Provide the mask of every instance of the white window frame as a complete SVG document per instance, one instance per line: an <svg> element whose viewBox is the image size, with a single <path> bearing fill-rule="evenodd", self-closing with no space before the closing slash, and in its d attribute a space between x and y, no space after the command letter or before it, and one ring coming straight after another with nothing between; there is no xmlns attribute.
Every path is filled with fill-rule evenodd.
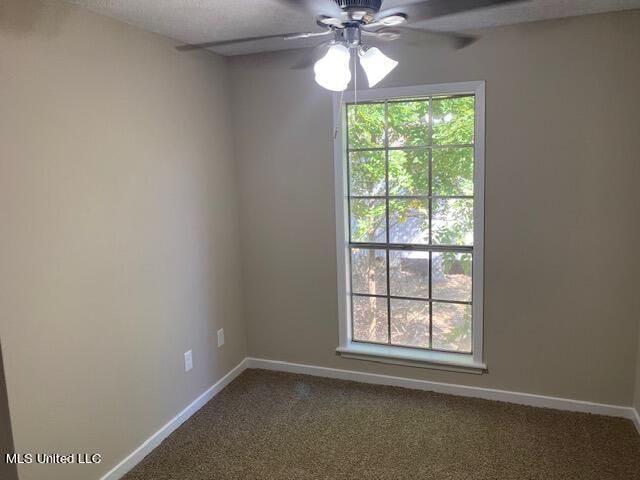
<svg viewBox="0 0 640 480"><path fill-rule="evenodd" d="M336 350L342 357L396 364L474 373L482 373L487 369L483 355L483 287L484 273L483 268L484 246L484 192L485 174L484 167L485 145L485 81L451 83L393 88L370 89L357 92L357 98L352 90L334 96L334 155L338 290L339 326L339 342ZM361 343L352 341L351 317L350 263L347 159L346 150L346 110L343 105L356 101L361 102L381 101L402 98L470 94L475 95L474 182L474 236L472 274L472 354L405 348L398 346Z"/></svg>

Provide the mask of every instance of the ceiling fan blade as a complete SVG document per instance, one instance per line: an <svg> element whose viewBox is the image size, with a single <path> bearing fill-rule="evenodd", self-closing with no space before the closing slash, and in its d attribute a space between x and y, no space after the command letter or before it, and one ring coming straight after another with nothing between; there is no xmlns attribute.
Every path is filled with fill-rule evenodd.
<svg viewBox="0 0 640 480"><path fill-rule="evenodd" d="M392 15L405 14L408 22L416 22L444 16L482 8L510 4L529 0L428 0L417 3L403 6L394 7L378 12L375 17L376 22Z"/></svg>
<svg viewBox="0 0 640 480"><path fill-rule="evenodd" d="M430 43L439 42L443 40L449 45L457 49L463 48L475 42L479 37L451 32L419 29L402 26L392 27L384 28L373 31L363 31L367 37L373 35L376 39L384 41L393 41L399 37L407 39L412 42L423 43Z"/></svg>
<svg viewBox="0 0 640 480"><path fill-rule="evenodd" d="M283 35L283 40L293 40L305 38L323 37L324 36L332 35L335 33L331 30L325 30L327 31L319 32L297 33Z"/></svg>
<svg viewBox="0 0 640 480"><path fill-rule="evenodd" d="M293 8L303 9L316 16L323 16L335 18L340 18L344 11L336 4L334 0L276 0L280 3Z"/></svg>
<svg viewBox="0 0 640 480"><path fill-rule="evenodd" d="M204 43L180 45L176 47L177 50L182 51L189 51L214 47L227 46L251 42L274 39L291 40L328 35L332 33L331 29L323 32L307 32L284 34L280 34L234 39L220 41L204 42Z"/></svg>

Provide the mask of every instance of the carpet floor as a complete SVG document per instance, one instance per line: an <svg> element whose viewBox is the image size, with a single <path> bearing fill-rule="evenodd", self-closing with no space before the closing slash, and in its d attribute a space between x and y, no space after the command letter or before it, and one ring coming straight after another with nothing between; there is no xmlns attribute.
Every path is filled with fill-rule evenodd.
<svg viewBox="0 0 640 480"><path fill-rule="evenodd" d="M369 479L475 480L640 480L640 436L630 420L544 409L405 389L260 370L246 370L170 436L126 476L125 480L246 480Z"/></svg>

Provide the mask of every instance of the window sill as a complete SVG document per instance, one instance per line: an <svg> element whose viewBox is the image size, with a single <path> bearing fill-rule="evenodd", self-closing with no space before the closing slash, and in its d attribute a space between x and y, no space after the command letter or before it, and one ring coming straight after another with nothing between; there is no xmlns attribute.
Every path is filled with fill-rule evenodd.
<svg viewBox="0 0 640 480"><path fill-rule="evenodd" d="M482 374L487 370L486 364L475 362L472 355L466 354L418 350L393 346L358 343L351 342L345 347L339 347L335 350L340 356L345 358L363 360L407 366L452 371L465 373Z"/></svg>

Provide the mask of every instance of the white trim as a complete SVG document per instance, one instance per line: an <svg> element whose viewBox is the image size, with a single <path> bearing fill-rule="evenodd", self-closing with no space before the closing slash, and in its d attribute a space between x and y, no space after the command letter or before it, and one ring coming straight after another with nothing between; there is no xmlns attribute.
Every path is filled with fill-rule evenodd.
<svg viewBox="0 0 640 480"><path fill-rule="evenodd" d="M380 88L361 90L357 91L357 102L363 102L387 99L407 98L419 96L442 95L452 94L479 93L480 88L484 89L485 81L469 81L467 82L457 82L437 84L384 88ZM353 90L349 90L342 93L345 103L354 102L356 99L356 94ZM333 97L340 97L341 93L336 93Z"/></svg>
<svg viewBox="0 0 640 480"><path fill-rule="evenodd" d="M217 382L209 388L177 415L161 428L147 439L130 454L103 476L102 475L101 480L117 480L121 478L134 467L146 456L154 449L168 436L185 422L189 418L215 396L241 373L247 368L247 359L245 358L235 367Z"/></svg>
<svg viewBox="0 0 640 480"><path fill-rule="evenodd" d="M634 423L639 434L640 434L640 415L637 409L632 409L633 411L633 417L632 419Z"/></svg>
<svg viewBox="0 0 640 480"><path fill-rule="evenodd" d="M345 349L351 342L351 329L349 325L350 320L348 313L351 309L349 285L349 270L347 266L349 217L347 203L347 184L346 163L343 158L343 154L346 138L345 117L343 111L343 104L340 96L334 94L334 153L336 236L338 304L338 346Z"/></svg>
<svg viewBox="0 0 640 480"><path fill-rule="evenodd" d="M486 369L486 364L476 363L471 355L451 352L444 352L412 349L394 346L359 343L353 342L346 348L339 347L335 350L344 358L348 358L422 368L426 368L467 373L482 374Z"/></svg>
<svg viewBox="0 0 640 480"><path fill-rule="evenodd" d="M473 81L452 83L392 88L368 89L357 93L357 101L370 101L409 97L468 93L475 95L474 184L474 223L472 316L473 346L472 362L465 360L463 363L472 365L473 373L481 373L485 370L483 346L483 324L484 298L483 294L484 274L484 209L485 161L485 81ZM334 123L334 167L338 303L338 352L347 352L341 356L353 356L350 352L360 348L351 339L350 315L349 266L348 258L349 252L348 238L349 218L347 197L348 191L345 154L346 138L346 121L343 105L356 100L355 91L346 91L340 94L335 94L333 99ZM434 355L432 360L425 361L417 349L413 355L402 354L403 359L392 358L388 355L381 355L380 360L388 363L411 362L414 367L422 361L424 368L436 368L437 364L451 366L449 362L439 363ZM375 354L370 352L367 359L372 361Z"/></svg>
<svg viewBox="0 0 640 480"><path fill-rule="evenodd" d="M301 364L272 360L253 358L247 358L246 368L254 368L279 371L374 384L394 386L453 395L499 401L536 407L595 414L629 419L635 422L637 427L640 423L636 410L631 407L627 407L525 393L428 381L392 376Z"/></svg>
<svg viewBox="0 0 640 480"><path fill-rule="evenodd" d="M474 177L474 240L472 274L472 339L473 343L472 347L474 363L484 364L483 344L484 282L484 224L485 200L485 82L475 82L475 100Z"/></svg>

